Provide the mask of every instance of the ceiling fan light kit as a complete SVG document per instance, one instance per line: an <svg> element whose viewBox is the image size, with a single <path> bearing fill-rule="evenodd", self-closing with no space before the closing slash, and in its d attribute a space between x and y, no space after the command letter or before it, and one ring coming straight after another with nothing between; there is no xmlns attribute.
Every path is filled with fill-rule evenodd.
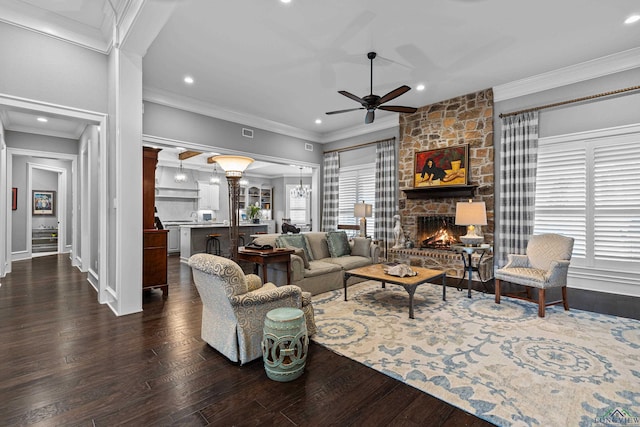
<svg viewBox="0 0 640 427"><path fill-rule="evenodd" d="M414 113L418 109L414 107L381 105L396 98L410 90L410 87L406 85L401 86L381 97L377 95L373 94L373 61L377 55L375 52L368 52L367 57L370 61L370 94L361 98L346 91L337 91L342 95L347 97L361 104L362 107L327 112L328 115L337 114L359 110L366 110L365 120L365 124L369 124L373 122L375 118L375 110L378 109L388 111L404 113Z"/></svg>

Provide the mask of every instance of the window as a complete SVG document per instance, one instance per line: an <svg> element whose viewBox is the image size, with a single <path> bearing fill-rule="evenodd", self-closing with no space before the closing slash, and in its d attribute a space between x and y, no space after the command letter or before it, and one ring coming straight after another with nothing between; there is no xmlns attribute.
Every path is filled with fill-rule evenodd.
<svg viewBox="0 0 640 427"><path fill-rule="evenodd" d="M630 133L628 127L540 139L536 184L535 233L555 232L571 236L575 239L572 265L603 270L634 271L640 264L640 172L640 129Z"/></svg>
<svg viewBox="0 0 640 427"><path fill-rule="evenodd" d="M354 217L354 204L364 201L368 204L372 204L373 210L372 217L367 218L367 227L366 234L373 237L375 216L375 164L367 164L353 167L341 168L339 176L339 215L338 224L359 224L360 218Z"/></svg>
<svg viewBox="0 0 640 427"><path fill-rule="evenodd" d="M301 225L310 223L309 197L303 198L296 198L291 196L291 190L292 190L299 185L290 185L286 185L287 203L287 216L291 221L292 224L297 224ZM309 187L305 185L305 187Z"/></svg>

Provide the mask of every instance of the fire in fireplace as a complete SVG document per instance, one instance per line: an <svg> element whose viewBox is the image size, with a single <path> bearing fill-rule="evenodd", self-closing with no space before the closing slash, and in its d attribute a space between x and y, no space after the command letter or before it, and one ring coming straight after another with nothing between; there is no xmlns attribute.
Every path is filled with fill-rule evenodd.
<svg viewBox="0 0 640 427"><path fill-rule="evenodd" d="M422 248L449 249L452 244L459 242L459 236L466 234L466 227L455 225L455 216L419 216L417 223L418 227L417 234L417 243Z"/></svg>

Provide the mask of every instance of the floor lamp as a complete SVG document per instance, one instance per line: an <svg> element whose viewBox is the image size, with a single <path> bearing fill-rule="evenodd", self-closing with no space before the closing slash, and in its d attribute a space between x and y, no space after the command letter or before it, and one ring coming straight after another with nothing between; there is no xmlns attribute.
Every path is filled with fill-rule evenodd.
<svg viewBox="0 0 640 427"><path fill-rule="evenodd" d="M230 255L231 259L237 262L239 234L239 192L240 186L239 182L245 169L255 160L249 157L230 155L219 155L211 158L212 161L219 165L225 172L229 190L229 207L230 225L229 229Z"/></svg>

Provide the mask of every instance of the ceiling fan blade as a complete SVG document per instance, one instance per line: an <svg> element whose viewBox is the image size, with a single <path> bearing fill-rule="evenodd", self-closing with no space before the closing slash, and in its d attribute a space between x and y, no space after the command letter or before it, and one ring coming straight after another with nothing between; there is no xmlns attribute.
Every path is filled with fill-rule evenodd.
<svg viewBox="0 0 640 427"><path fill-rule="evenodd" d="M367 112L365 119L365 124L368 124L373 123L375 116L375 110L371 109L370 108Z"/></svg>
<svg viewBox="0 0 640 427"><path fill-rule="evenodd" d="M410 86L404 85L397 88L380 98L379 103L380 104L386 103L387 102L405 93L410 90Z"/></svg>
<svg viewBox="0 0 640 427"><path fill-rule="evenodd" d="M389 111L405 113L415 113L418 109L414 107L398 106L380 106L379 109Z"/></svg>
<svg viewBox="0 0 640 427"><path fill-rule="evenodd" d="M367 103L363 99L346 91L339 91L337 92L361 104L365 105Z"/></svg>
<svg viewBox="0 0 640 427"><path fill-rule="evenodd" d="M365 107L358 107L360 108L355 108L340 110L327 112L324 114L330 115L334 114L338 114L348 112L365 109L363 108Z"/></svg>

